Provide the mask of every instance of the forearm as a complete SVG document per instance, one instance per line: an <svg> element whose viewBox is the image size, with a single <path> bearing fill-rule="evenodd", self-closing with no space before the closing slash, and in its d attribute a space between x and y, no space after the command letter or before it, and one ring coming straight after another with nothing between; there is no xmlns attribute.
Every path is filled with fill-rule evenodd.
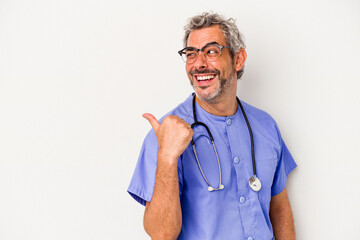
<svg viewBox="0 0 360 240"><path fill-rule="evenodd" d="M272 198L270 209L270 217L273 228L274 234L276 240L295 240L295 230L293 216L291 208L290 203L287 196L286 190L282 194L286 194L284 197L284 195L279 197L276 196ZM281 200L281 201L277 199L278 198L282 199Z"/></svg>
<svg viewBox="0 0 360 240"><path fill-rule="evenodd" d="M151 202L147 203L144 219L144 227L146 232L150 235L153 240L164 239L176 239L180 233L182 221L181 206L179 196L179 184L177 166L177 160L168 161L159 156L158 157L158 163L156 173L154 190Z"/></svg>

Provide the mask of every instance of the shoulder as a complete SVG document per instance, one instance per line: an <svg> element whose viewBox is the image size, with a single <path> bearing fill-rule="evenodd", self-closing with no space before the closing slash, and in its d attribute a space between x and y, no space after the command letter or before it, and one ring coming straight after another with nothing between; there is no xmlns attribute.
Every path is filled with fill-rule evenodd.
<svg viewBox="0 0 360 240"><path fill-rule="evenodd" d="M165 117L172 115L175 115L181 118L188 123L192 123L193 119L192 110L192 94L190 94L190 95L185 101L181 103L176 107L160 118L159 122L161 123Z"/></svg>
<svg viewBox="0 0 360 240"><path fill-rule="evenodd" d="M248 117L251 125L255 125L258 129L271 133L278 137L279 137L279 132L277 124L273 117L268 113L265 111L255 107L243 101L241 101L241 102Z"/></svg>
<svg viewBox="0 0 360 240"><path fill-rule="evenodd" d="M241 101L242 104L246 113L251 115L255 118L260 121L269 122L275 122L275 121L271 116L270 114L269 114L265 111L251 105L243 101Z"/></svg>

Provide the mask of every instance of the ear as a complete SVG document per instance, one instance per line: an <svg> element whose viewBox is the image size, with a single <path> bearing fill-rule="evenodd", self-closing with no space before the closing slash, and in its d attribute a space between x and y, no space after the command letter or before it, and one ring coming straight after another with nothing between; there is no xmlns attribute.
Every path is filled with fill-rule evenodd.
<svg viewBox="0 0 360 240"><path fill-rule="evenodd" d="M245 63L247 56L247 54L244 48L242 48L235 54L234 59L234 67L236 71L237 71L241 70Z"/></svg>

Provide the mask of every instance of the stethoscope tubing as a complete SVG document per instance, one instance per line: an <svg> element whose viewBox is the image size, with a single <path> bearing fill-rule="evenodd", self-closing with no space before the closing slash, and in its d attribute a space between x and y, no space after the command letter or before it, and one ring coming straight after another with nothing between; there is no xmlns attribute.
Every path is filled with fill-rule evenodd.
<svg viewBox="0 0 360 240"><path fill-rule="evenodd" d="M214 139L212 135L210 130L206 124L197 120L195 105L196 96L194 93L193 98L193 103L192 101L193 108L193 112L194 122L191 126L192 130L195 126L199 125L203 126L206 130L207 131L214 149L217 158L219 170L219 186L218 188L214 188L211 186L204 173L199 162L195 147L195 142L193 138L191 142L197 163L202 175L204 179L208 185L208 190L210 191L223 189L224 187L221 182L221 168L219 159L216 148L214 143ZM260 180L256 177L257 173L256 168L255 154L253 133L248 119L244 109L238 97L236 97L237 102L240 107L246 123L250 137L251 145L252 164L253 168L253 175L249 180L249 184L251 188L255 191L259 191L261 188L261 184Z"/></svg>
<svg viewBox="0 0 360 240"><path fill-rule="evenodd" d="M236 98L238 103L240 107L242 112L247 125L250 137L251 143L251 151L252 159L253 171L253 175L255 176L257 175L256 166L255 157L254 142L252 130L248 119L243 107L241 103L241 102L237 96Z"/></svg>

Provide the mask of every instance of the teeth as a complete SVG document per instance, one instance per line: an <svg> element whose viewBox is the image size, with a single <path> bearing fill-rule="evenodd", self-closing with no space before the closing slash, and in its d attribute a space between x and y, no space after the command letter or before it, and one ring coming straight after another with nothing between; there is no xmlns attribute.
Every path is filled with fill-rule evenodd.
<svg viewBox="0 0 360 240"><path fill-rule="evenodd" d="M208 75L206 76L198 76L197 78L199 81L204 80L206 80L211 79L215 77L214 75Z"/></svg>

